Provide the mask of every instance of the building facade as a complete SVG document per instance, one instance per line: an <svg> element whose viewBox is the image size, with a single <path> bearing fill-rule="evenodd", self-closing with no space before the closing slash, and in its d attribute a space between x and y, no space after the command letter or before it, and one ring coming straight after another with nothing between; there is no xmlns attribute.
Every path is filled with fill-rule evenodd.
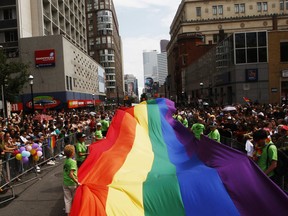
<svg viewBox="0 0 288 216"><path fill-rule="evenodd" d="M105 91L104 68L93 59L86 53L78 48L65 37L61 35L53 35L53 36L22 38L19 42L20 48L22 54L20 60L25 63L30 64L30 73L34 78L33 83L34 101L38 101L34 98L53 98L60 103L56 108L70 108L87 107L94 105L96 100L104 100L105 96ZM27 84L23 91L22 103L31 108L31 94L29 85Z"/></svg>
<svg viewBox="0 0 288 216"><path fill-rule="evenodd" d="M28 62L30 66L29 71L34 78L34 83L33 87L35 96L39 98L48 97L51 102L55 99L58 108L74 108L87 106L97 99L104 101L105 95L105 84L104 69L94 60L87 55L87 40L85 4L85 0L24 0L4 0L0 2L0 45L11 61L19 61ZM27 103L29 96L29 86L23 90L24 94L21 99L24 104L24 108L30 108ZM68 101L75 104L69 107Z"/></svg>
<svg viewBox="0 0 288 216"><path fill-rule="evenodd" d="M232 35L219 43L199 59L188 66L186 73L186 92L190 103L197 104L200 98L212 104L223 105L237 103L245 103L242 97L250 99L252 102L271 103L281 103L287 100L288 90L288 31L280 30L282 31L260 31L238 32Z"/></svg>
<svg viewBox="0 0 288 216"><path fill-rule="evenodd" d="M249 1L233 0L229 1L223 0L210 1L204 0L182 0L182 1L177 11L173 21L170 27L171 43L173 44L177 39L177 35L187 32L198 32L204 34L204 43L217 43L219 40L219 30L223 30L227 35L235 32L259 30L271 30L276 27L275 24L275 20L277 20L277 29L287 29L288 7L287 0L279 0L261 1L257 0Z"/></svg>
<svg viewBox="0 0 288 216"><path fill-rule="evenodd" d="M125 76L124 74L125 90L125 96L132 97L137 97L139 96L138 89L138 81L136 77L134 75L130 74L126 74Z"/></svg>
<svg viewBox="0 0 288 216"><path fill-rule="evenodd" d="M166 80L167 75L168 75L167 58L167 54L166 52L162 52L162 53L157 54L157 59L158 73L159 87L163 86Z"/></svg>
<svg viewBox="0 0 288 216"><path fill-rule="evenodd" d="M34 37L39 36L57 35L61 34L68 38L75 46L84 51L87 51L86 27L85 0L73 1L64 0L66 1L48 0L27 0L23 1L19 0L3 0L0 4L0 45L2 46L8 57L17 57L20 55L19 51L18 42L20 38Z"/></svg>
<svg viewBox="0 0 288 216"><path fill-rule="evenodd" d="M269 31L286 30L288 23L288 2L284 0L258 1L247 1L233 0L229 1L223 0L213 1L197 0L182 0L170 28L170 34L171 38L167 48L168 62L168 92L169 96L176 100L188 91L190 91L186 98L190 95L192 99L192 92L190 87L185 86L184 84L190 74L186 71L187 67L212 48L213 44L217 44L235 33ZM235 49L239 58L234 60L239 64L245 65L251 63L245 61L254 61L253 56L259 58L261 54L265 57L264 49L253 47L253 49ZM206 45L208 50L202 49L202 53L188 47L185 43L181 42L182 37L189 37L189 35L201 35L195 47ZM202 81L198 80L196 85L192 88L199 88L199 84L203 81L202 77ZM211 72L204 78L211 79ZM193 58L188 64L185 58ZM190 50L190 53L182 51L183 49ZM268 65L266 60L266 70L268 70ZM258 64L265 64L263 61ZM256 56L254 52L259 52ZM210 84L206 84L208 89ZM204 73L200 70L200 74ZM228 78L230 74L226 74ZM245 89L249 88L246 85ZM237 89L241 88L238 85ZM195 91L193 94L196 95Z"/></svg>
<svg viewBox="0 0 288 216"><path fill-rule="evenodd" d="M153 51L143 51L143 62L144 76L144 80L146 80L148 78L152 78L154 82L158 82L159 81L158 74L158 63L157 56L158 52L155 50L151 50Z"/></svg>
<svg viewBox="0 0 288 216"><path fill-rule="evenodd" d="M114 5L112 0L86 0L87 25L88 45L88 51L90 56L98 62L105 68L106 80L106 90L107 98L113 100L117 99L118 101L124 97L124 91L122 55L122 44L120 35L119 30L119 26L115 9Z"/></svg>

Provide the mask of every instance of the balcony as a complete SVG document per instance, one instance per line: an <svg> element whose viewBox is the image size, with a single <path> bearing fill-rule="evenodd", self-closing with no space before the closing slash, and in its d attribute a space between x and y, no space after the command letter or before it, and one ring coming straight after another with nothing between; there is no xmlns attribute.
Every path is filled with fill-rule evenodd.
<svg viewBox="0 0 288 216"><path fill-rule="evenodd" d="M0 27L1 25L0 29L10 28L9 29L16 27L14 28L17 28L17 21L16 19L12 19L10 20L0 20Z"/></svg>

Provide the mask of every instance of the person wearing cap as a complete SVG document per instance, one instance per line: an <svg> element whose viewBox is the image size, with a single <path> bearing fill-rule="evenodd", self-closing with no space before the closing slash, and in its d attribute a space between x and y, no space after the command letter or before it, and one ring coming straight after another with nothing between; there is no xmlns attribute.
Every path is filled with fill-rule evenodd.
<svg viewBox="0 0 288 216"><path fill-rule="evenodd" d="M217 124L218 123L214 122L209 126L210 128L210 133L208 134L208 138L209 138L215 141L220 143L220 134L217 128Z"/></svg>
<svg viewBox="0 0 288 216"><path fill-rule="evenodd" d="M77 141L76 146L76 159L78 168L80 167L85 160L86 158L89 154L88 152L87 154L87 150L88 150L86 145L85 140L86 135L83 133L81 132L76 134Z"/></svg>
<svg viewBox="0 0 288 216"><path fill-rule="evenodd" d="M99 121L96 125L96 129L95 134L96 141L102 140L103 138L102 129L102 125Z"/></svg>

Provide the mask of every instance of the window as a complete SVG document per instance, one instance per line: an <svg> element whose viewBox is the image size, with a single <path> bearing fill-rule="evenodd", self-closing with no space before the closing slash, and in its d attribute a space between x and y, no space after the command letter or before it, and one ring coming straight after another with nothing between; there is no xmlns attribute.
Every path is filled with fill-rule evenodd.
<svg viewBox="0 0 288 216"><path fill-rule="evenodd" d="M245 4L240 4L239 9L240 14L241 13L245 13Z"/></svg>
<svg viewBox="0 0 288 216"><path fill-rule="evenodd" d="M257 11L259 12L266 11L264 12L268 11L268 3L266 2L257 2Z"/></svg>
<svg viewBox="0 0 288 216"><path fill-rule="evenodd" d="M5 42L13 42L17 41L18 37L17 35L17 31L9 31L11 32L8 31L6 32L5 33Z"/></svg>
<svg viewBox="0 0 288 216"><path fill-rule="evenodd" d="M70 90L74 89L72 87L72 77L69 77L70 89Z"/></svg>
<svg viewBox="0 0 288 216"><path fill-rule="evenodd" d="M280 10L284 10L284 0L281 0L280 3Z"/></svg>
<svg viewBox="0 0 288 216"><path fill-rule="evenodd" d="M257 2L257 11L260 12L262 11L262 3L261 2Z"/></svg>
<svg viewBox="0 0 288 216"><path fill-rule="evenodd" d="M235 64L252 63L263 62L267 62L267 32L251 32L247 33L235 33Z"/></svg>
<svg viewBox="0 0 288 216"><path fill-rule="evenodd" d="M66 76L66 90L70 90L69 85L69 78L70 77Z"/></svg>
<svg viewBox="0 0 288 216"><path fill-rule="evenodd" d="M219 15L223 15L223 5L219 5L218 8L218 13Z"/></svg>
<svg viewBox="0 0 288 216"><path fill-rule="evenodd" d="M283 62L288 62L288 42L281 42L280 45L280 61Z"/></svg>
<svg viewBox="0 0 288 216"><path fill-rule="evenodd" d="M263 11L268 11L268 6L267 2L263 2Z"/></svg>
<svg viewBox="0 0 288 216"><path fill-rule="evenodd" d="M5 9L4 8L3 13L4 20L8 20L13 19L13 14L12 9Z"/></svg>
<svg viewBox="0 0 288 216"><path fill-rule="evenodd" d="M201 15L201 7L196 7L196 16L200 17Z"/></svg>
<svg viewBox="0 0 288 216"><path fill-rule="evenodd" d="M235 13L239 13L239 4L236 4L234 5Z"/></svg>
<svg viewBox="0 0 288 216"><path fill-rule="evenodd" d="M212 9L213 15L217 15L217 6L212 6Z"/></svg>

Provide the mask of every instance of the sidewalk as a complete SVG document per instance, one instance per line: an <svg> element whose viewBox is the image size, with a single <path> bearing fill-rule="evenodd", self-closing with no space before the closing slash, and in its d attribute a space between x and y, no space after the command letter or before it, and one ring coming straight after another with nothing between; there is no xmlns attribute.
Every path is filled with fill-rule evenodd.
<svg viewBox="0 0 288 216"><path fill-rule="evenodd" d="M19 215L20 216L65 216L64 207L63 194L62 183L63 179L62 175L63 163L64 160L57 160L56 165L52 166L46 165L41 168L41 173L35 179L28 183L17 186L14 188L16 196L14 200L4 206L0 206L0 215L11 216Z"/></svg>

